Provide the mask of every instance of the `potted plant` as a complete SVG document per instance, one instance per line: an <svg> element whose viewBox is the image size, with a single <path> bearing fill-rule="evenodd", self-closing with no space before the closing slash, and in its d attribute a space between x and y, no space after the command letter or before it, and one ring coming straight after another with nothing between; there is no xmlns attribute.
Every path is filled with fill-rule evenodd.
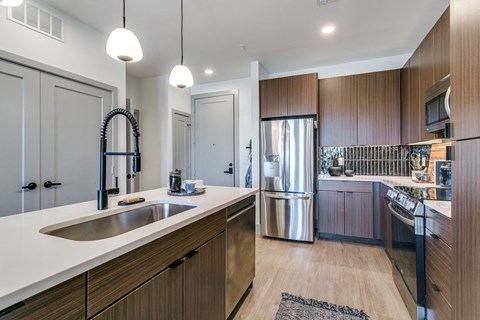
<svg viewBox="0 0 480 320"><path fill-rule="evenodd" d="M417 174L419 175L423 172L421 164L421 157L419 154L413 153L412 153L410 157L410 161L411 171L412 180L418 182Z"/></svg>

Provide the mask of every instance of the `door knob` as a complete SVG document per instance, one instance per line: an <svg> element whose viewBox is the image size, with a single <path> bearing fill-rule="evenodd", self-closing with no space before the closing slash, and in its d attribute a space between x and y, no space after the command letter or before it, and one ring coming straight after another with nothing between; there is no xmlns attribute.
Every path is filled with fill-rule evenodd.
<svg viewBox="0 0 480 320"><path fill-rule="evenodd" d="M44 187L47 188L51 188L53 186L57 186L61 185L61 183L57 183L49 181L47 181L44 183Z"/></svg>
<svg viewBox="0 0 480 320"><path fill-rule="evenodd" d="M36 183L32 182L27 185L25 186L22 186L22 189L25 189L32 190L36 189L37 185Z"/></svg>
<svg viewBox="0 0 480 320"><path fill-rule="evenodd" d="M224 173L233 174L233 168L230 167L227 171L224 171Z"/></svg>

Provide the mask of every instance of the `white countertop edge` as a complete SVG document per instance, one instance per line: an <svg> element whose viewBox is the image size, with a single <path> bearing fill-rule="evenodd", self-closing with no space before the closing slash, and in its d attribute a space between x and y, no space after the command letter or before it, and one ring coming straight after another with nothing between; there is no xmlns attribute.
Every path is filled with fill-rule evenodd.
<svg viewBox="0 0 480 320"><path fill-rule="evenodd" d="M161 221L163 224L152 224L136 229L113 238L121 237L129 233L127 237L133 239L114 248L101 253L71 267L60 271L57 271L48 276L28 284L6 293L0 292L0 310L4 309L44 291L100 265L157 239L229 206L235 203L258 193L258 189L238 188L242 189L243 193L225 201L221 200L215 199L216 205L208 205L204 208L202 208L201 200L197 201L199 203L197 208L191 209L194 213L186 211ZM159 201L166 200L170 202L184 203L188 202L191 204L196 203L194 197L179 197L167 196L167 198L157 199L151 199L151 201ZM118 206L113 204L127 196L123 196L113 197L109 199L110 207L109 211L118 211ZM136 196L140 197L146 195L150 196L159 192L167 188L162 188L129 195L129 197ZM88 241L91 244L103 242L112 241L112 238L102 240ZM57 238L58 241L73 241L71 240ZM40 211L58 210L60 207ZM208 187L212 193L216 187ZM74 221L81 218L77 217L67 221ZM61 224L69 225L70 223L57 222ZM97 210L92 214L98 214ZM126 210L131 207L125 207ZM51 237L47 235L42 236Z"/></svg>

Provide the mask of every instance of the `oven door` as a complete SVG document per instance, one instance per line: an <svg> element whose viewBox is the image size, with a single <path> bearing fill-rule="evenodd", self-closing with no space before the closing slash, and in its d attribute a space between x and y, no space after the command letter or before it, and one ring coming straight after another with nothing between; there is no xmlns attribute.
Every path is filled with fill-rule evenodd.
<svg viewBox="0 0 480 320"><path fill-rule="evenodd" d="M392 258L394 266L394 279L401 294L407 306L411 305L412 312L417 313L417 306L425 306L425 277L424 240L423 221L424 217L415 217L405 211L400 207L390 202L388 206L392 216ZM409 300L407 296L410 296Z"/></svg>

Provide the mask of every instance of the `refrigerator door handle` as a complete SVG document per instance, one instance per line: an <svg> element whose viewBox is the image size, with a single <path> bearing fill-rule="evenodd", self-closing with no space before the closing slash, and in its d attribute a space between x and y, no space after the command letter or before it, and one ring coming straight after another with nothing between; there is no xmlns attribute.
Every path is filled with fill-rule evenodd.
<svg viewBox="0 0 480 320"><path fill-rule="evenodd" d="M285 153L284 170L284 189L285 191L289 191L290 187L290 128L289 121L285 121L285 149L284 155Z"/></svg>
<svg viewBox="0 0 480 320"><path fill-rule="evenodd" d="M311 195L289 195L289 196L273 194L268 193L264 193L265 197L268 198L284 200L298 200L296 199L306 200L311 198Z"/></svg>

